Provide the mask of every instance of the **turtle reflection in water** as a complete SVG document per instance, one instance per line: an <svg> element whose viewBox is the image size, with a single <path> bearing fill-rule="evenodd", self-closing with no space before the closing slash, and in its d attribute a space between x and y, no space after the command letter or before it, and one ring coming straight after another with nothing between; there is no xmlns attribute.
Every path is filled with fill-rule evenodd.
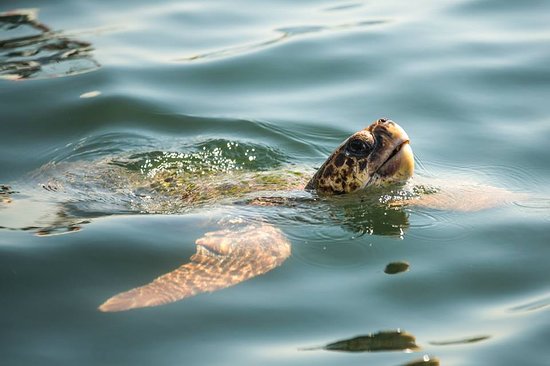
<svg viewBox="0 0 550 366"><path fill-rule="evenodd" d="M100 180L114 191L144 187L144 195L152 197L140 208L140 212L152 213L165 212L181 212L180 207L205 207L213 202L228 204L238 202L252 205L269 206L293 203L287 197L274 195L274 191L306 190L312 193L313 197L328 197L349 194L350 200L357 203L371 196L376 203L382 197L387 197L384 192L395 191L395 186L401 186L412 177L414 169L414 158L407 133L395 122L385 119L379 119L369 126L346 139L329 157L311 178L302 171L283 170L271 171L236 171L232 174L215 173L209 174L194 174L188 171L170 170L160 170L150 178L117 170L116 161L106 165L90 167L85 181L74 176L69 182L77 192L86 192L91 195L88 178ZM282 264L291 253L290 243L280 229L267 222L256 222L225 220L221 230L207 233L196 241L196 252L188 263L146 285L113 296L98 308L102 311L119 311L169 303L201 293L213 291L231 286L269 271ZM403 189L399 195L390 197L384 204L385 210L389 206L414 205L430 206L440 209L477 210L495 205L507 198L508 192L496 188L482 187L465 189L444 187L426 190L413 185L413 189ZM373 225L384 225L383 221L373 220ZM57 191L56 186L45 185L49 190ZM104 203L105 199L99 191L98 200ZM406 217L405 213L398 209L393 211ZM366 210L375 210L376 204Z"/></svg>

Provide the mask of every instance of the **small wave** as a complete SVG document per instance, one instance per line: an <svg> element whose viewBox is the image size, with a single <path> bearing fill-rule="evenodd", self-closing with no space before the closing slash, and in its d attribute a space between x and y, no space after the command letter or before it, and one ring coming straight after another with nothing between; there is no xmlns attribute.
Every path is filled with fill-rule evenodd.
<svg viewBox="0 0 550 366"><path fill-rule="evenodd" d="M129 124L124 121L108 121L96 123L97 131L65 145L51 149L46 154L49 164L70 161L92 161L97 159L110 158L117 164L140 169L147 171L157 168L171 169L188 166L190 170L204 168L208 170L231 170L235 169L266 170L286 164L293 165L308 165L323 160L328 153L327 146L334 146L345 136L345 132L332 129L313 129L307 125L294 122L292 131L282 123L275 123L267 121L168 114L155 117L155 128L145 125L139 119ZM108 101L112 97L105 97L93 103L99 103L98 107L108 109L113 103Z"/></svg>
<svg viewBox="0 0 550 366"><path fill-rule="evenodd" d="M283 153L274 148L267 146L224 139L208 139L208 140L185 145L178 151L156 151L133 154L126 159L120 159L112 160L115 164L136 170L151 177L162 171L177 171L195 174L201 174L217 172L227 172L241 170L266 170L277 167L286 162L287 158Z"/></svg>
<svg viewBox="0 0 550 366"><path fill-rule="evenodd" d="M91 135L82 138L74 142L69 143L60 148L56 148L52 153L53 157L50 163L56 163L70 161L91 161L109 157L115 157L137 149L145 149L154 145L154 141L151 137L133 132L128 131L122 132L109 132Z"/></svg>
<svg viewBox="0 0 550 366"><path fill-rule="evenodd" d="M155 121L154 127L138 118L129 123L125 120L108 119L95 122L96 131L63 146L56 147L46 153L50 162L86 160L88 161L105 156L116 158L125 155L164 152L177 152L186 153L202 149L209 150L216 150L216 154L220 154L235 159L251 160L263 167L274 161L300 163L301 153L291 151L296 148L301 151L308 149L313 145L318 136L312 133L306 126L302 126L303 132L292 133L287 129L271 122L254 120L196 116L177 114L157 114L144 103L138 112L146 118L154 115ZM139 105L141 101L119 100L115 97L108 96L96 101L98 108L109 109L115 104L124 107L128 104ZM256 156L251 158L251 152L256 152ZM289 151L284 154L280 150ZM263 162L264 157L268 160Z"/></svg>

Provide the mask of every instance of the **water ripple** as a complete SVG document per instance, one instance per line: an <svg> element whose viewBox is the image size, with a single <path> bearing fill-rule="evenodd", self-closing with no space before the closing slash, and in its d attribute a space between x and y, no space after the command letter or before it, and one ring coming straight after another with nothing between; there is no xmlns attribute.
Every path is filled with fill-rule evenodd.
<svg viewBox="0 0 550 366"><path fill-rule="evenodd" d="M420 166L419 173L434 177L437 176L442 176L449 180L472 182L481 183L486 182L490 184L502 185L513 190L525 190L526 187L540 186L543 181L533 170L521 166L513 165L495 164L491 165L473 164L466 166L431 159L428 165L416 159Z"/></svg>
<svg viewBox="0 0 550 366"><path fill-rule="evenodd" d="M458 220L452 220L451 218L444 215L435 215L426 211L416 210L411 216L411 230L408 236L430 242L448 242L460 240L463 240L470 235L470 230L464 225L458 223Z"/></svg>
<svg viewBox="0 0 550 366"><path fill-rule="evenodd" d="M279 28L274 31L278 34L272 38L262 41L245 45L240 45L184 57L178 58L174 61L192 61L214 59L243 54L266 48L267 47L284 42L296 37L323 32L332 31L337 31L384 24L389 22L389 20L364 20L361 21L331 25L311 25L287 27Z"/></svg>
<svg viewBox="0 0 550 366"><path fill-rule="evenodd" d="M360 7L363 6L363 2L349 2L351 3L347 3L328 7L323 10L329 12L348 10L351 9L355 9Z"/></svg>
<svg viewBox="0 0 550 366"><path fill-rule="evenodd" d="M510 308L509 311L514 313L529 312L544 310L550 307L550 296L545 297L529 301L520 305L517 305Z"/></svg>

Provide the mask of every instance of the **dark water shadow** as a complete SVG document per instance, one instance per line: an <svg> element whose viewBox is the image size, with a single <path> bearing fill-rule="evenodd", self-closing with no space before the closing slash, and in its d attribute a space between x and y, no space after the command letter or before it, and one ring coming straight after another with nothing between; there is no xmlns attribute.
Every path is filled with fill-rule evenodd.
<svg viewBox="0 0 550 366"><path fill-rule="evenodd" d="M331 217L341 222L343 227L359 235L378 235L389 236L402 239L410 225L408 213L400 207L392 207L385 203L381 202L382 196L374 192L370 195L365 192L361 192L357 194L359 199L354 199L354 197L343 197L337 206L337 210L333 210Z"/></svg>
<svg viewBox="0 0 550 366"><path fill-rule="evenodd" d="M532 312L536 311L545 310L550 307L550 297L545 297L543 298L542 298L527 302L523 304L512 307L507 311L512 312L514 313L517 312L521 313L524 312Z"/></svg>
<svg viewBox="0 0 550 366"><path fill-rule="evenodd" d="M268 215L276 222L280 220L284 226L289 222L294 222L301 227L305 224L309 225L313 231L304 230L294 233L292 237L299 240L304 240L311 244L318 243L349 241L351 233L352 239L364 236L387 236L402 239L410 226L409 212L401 206L394 206L387 203L393 199L397 199L409 194L407 188L400 186L395 187L373 188L344 195L328 196L320 195L314 192L308 192L309 196L294 198L286 203L292 210L279 209L274 215ZM344 230L342 231L334 230L335 226Z"/></svg>
<svg viewBox="0 0 550 366"><path fill-rule="evenodd" d="M348 236L340 237L340 233L332 231L332 227L340 227L355 238L367 235L388 236L402 239L410 225L408 212L400 207L392 207L384 203L378 202L378 196L374 195L369 197L367 193L351 194L346 197L319 197L315 192L299 191L292 192L276 192L271 196L254 197L238 203L246 205L253 203L258 199L262 201L272 203L264 209L272 222L292 226L292 222L298 226L309 225L316 232L302 231L292 236L297 239L306 239L309 243L348 240Z"/></svg>
<svg viewBox="0 0 550 366"><path fill-rule="evenodd" d="M0 13L0 78L14 80L62 77L79 74L96 70L101 66L92 56L93 47L90 43L66 37L63 33L51 30L48 26L37 20L38 9L22 9L12 11Z"/></svg>
<svg viewBox="0 0 550 366"><path fill-rule="evenodd" d="M384 270L385 273L391 275L405 272L409 270L410 266L410 264L406 262L402 261L397 261L399 262L392 262L387 264Z"/></svg>
<svg viewBox="0 0 550 366"><path fill-rule="evenodd" d="M321 350L345 352L371 352L394 351L399 351L408 352L417 351L421 349L416 343L416 337L409 333L399 330L394 330L390 331L383 331L371 334L359 336L334 342L321 347L305 348L301 350Z"/></svg>
<svg viewBox="0 0 550 366"><path fill-rule="evenodd" d="M480 342L488 339L492 337L491 336L485 335L481 336L478 336L465 338L456 340L442 341L435 341L429 342L429 344L438 346L455 345L467 344Z"/></svg>
<svg viewBox="0 0 550 366"><path fill-rule="evenodd" d="M302 348L300 350L305 351L322 350L354 353L369 352L389 352L400 351L406 353L421 351L422 347L418 345L415 336L407 332L398 329L398 330L385 331L359 336L330 343L320 347ZM470 344L487 340L492 337L486 335L481 336L471 337L462 339L436 342L429 342L430 345L441 346ZM431 366L437 366L441 363L438 358L429 355L425 355L421 358L415 359L401 366L418 366L422 365Z"/></svg>
<svg viewBox="0 0 550 366"><path fill-rule="evenodd" d="M414 360L402 365L403 366L439 366L440 362L438 358L426 355L425 354L422 358Z"/></svg>

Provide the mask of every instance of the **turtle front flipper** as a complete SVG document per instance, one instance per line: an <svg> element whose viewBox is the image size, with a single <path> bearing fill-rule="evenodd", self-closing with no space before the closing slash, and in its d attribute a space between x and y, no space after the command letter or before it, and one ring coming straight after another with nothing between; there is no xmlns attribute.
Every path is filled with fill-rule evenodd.
<svg viewBox="0 0 550 366"><path fill-rule="evenodd" d="M257 224L246 226L237 230L222 230L208 233L196 241L197 249L190 262L169 273L159 277L150 283L116 295L109 299L100 306L99 310L106 312L122 311L137 308L155 306L174 302L204 292L210 292L229 287L269 271L283 263L290 254L290 243L279 229L267 224Z"/></svg>

